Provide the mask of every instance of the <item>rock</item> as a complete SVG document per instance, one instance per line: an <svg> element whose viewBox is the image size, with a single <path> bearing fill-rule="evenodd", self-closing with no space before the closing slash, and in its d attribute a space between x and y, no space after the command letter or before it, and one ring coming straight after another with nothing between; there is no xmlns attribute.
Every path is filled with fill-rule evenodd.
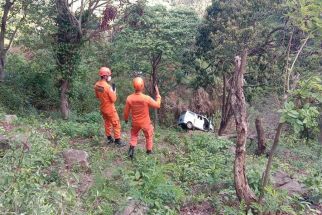
<svg viewBox="0 0 322 215"><path fill-rule="evenodd" d="M9 140L8 138L2 135L0 135L0 150L4 150L3 151L10 149Z"/></svg>
<svg viewBox="0 0 322 215"><path fill-rule="evenodd" d="M282 171L279 171L274 174L273 175L272 180L273 178L273 183L276 188L288 191L289 194L304 194L306 191L305 187L296 180L290 177L289 175Z"/></svg>
<svg viewBox="0 0 322 215"><path fill-rule="evenodd" d="M4 120L7 124L12 124L13 122L18 120L18 117L15 115L5 115Z"/></svg>
<svg viewBox="0 0 322 215"><path fill-rule="evenodd" d="M75 165L81 165L79 166L86 168L87 170L91 169L89 167L88 158L88 154L87 152L82 150L69 149L63 152L63 157L67 168L69 169L71 168Z"/></svg>
<svg viewBox="0 0 322 215"><path fill-rule="evenodd" d="M293 179L294 180L292 180L285 184L279 187L280 189L287 190L289 194L304 194L306 191L304 185L300 184L300 183Z"/></svg>
<svg viewBox="0 0 322 215"><path fill-rule="evenodd" d="M148 207L147 207L141 203L137 201L133 200L129 200L128 204L127 205L122 212L119 212L115 214L118 215L143 215L147 214L148 210Z"/></svg>
<svg viewBox="0 0 322 215"><path fill-rule="evenodd" d="M274 175L273 173L273 177L274 185L278 187L279 187L287 183L292 180L286 173L281 171L277 171Z"/></svg>
<svg viewBox="0 0 322 215"><path fill-rule="evenodd" d="M232 146L228 148L228 150L231 154L235 155L236 151L236 147L234 146Z"/></svg>
<svg viewBox="0 0 322 215"><path fill-rule="evenodd" d="M77 191L80 194L82 194L88 191L91 186L92 186L93 182L93 176L90 174L85 174L83 175L82 175L80 179L78 184Z"/></svg>

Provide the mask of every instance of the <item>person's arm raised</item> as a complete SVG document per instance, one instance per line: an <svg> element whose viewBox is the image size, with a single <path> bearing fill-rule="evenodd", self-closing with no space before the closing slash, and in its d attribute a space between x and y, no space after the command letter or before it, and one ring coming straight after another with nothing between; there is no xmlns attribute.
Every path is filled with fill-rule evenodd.
<svg viewBox="0 0 322 215"><path fill-rule="evenodd" d="M116 100L117 99L116 92L117 91L113 91L112 86L109 86L109 89L107 91L109 97L114 104Z"/></svg>
<svg viewBox="0 0 322 215"><path fill-rule="evenodd" d="M156 98L156 100L153 100L150 96L148 102L149 102L149 106L153 108L158 108L156 109L160 108L161 104L161 97L159 93L159 90L157 86L155 86Z"/></svg>

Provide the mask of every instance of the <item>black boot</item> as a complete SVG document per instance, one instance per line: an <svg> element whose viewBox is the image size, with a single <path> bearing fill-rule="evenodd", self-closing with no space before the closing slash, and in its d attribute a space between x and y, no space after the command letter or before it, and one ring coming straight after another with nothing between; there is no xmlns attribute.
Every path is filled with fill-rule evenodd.
<svg viewBox="0 0 322 215"><path fill-rule="evenodd" d="M112 136L108 136L106 140L106 143L109 144L114 143L114 138Z"/></svg>
<svg viewBox="0 0 322 215"><path fill-rule="evenodd" d="M135 158L134 157L134 146L130 146L129 150L128 151L128 155L130 158L131 159Z"/></svg>
<svg viewBox="0 0 322 215"><path fill-rule="evenodd" d="M119 139L115 139L115 145L119 147L123 147L127 145L127 144Z"/></svg>
<svg viewBox="0 0 322 215"><path fill-rule="evenodd" d="M152 150L148 150L145 152L149 155L152 154Z"/></svg>

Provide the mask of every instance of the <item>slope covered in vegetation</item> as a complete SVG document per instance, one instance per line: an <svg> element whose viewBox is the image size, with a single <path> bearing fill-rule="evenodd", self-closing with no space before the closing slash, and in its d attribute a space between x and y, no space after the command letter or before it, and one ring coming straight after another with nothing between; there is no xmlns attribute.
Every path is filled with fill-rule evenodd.
<svg viewBox="0 0 322 215"><path fill-rule="evenodd" d="M237 214L242 208L235 196L232 168L234 157L234 146L232 142L216 138L213 134L209 134L196 131L190 132L174 129L159 128L156 133L155 153L151 155L146 155L144 148L144 138L140 138L140 144L136 153L136 157L132 162L127 156L127 148L119 148L105 143L102 134L102 127L98 113L89 114L84 117L73 119L69 123L58 119L38 116L22 117L9 124L4 121L4 114L1 113L1 135L9 139L10 148L1 152L1 170L2 176L0 181L1 199L1 213L54 214L66 213L71 214L122 214L126 210L142 211L149 214L225 214ZM305 187L305 198L297 195L289 196L286 191L269 188L265 197L269 199L263 207L263 211L270 211L300 214L313 214L321 195L321 148L311 144L304 144L295 139L283 138L273 170L283 172L295 179ZM250 186L258 193L260 179L267 157L255 157L255 146L250 144L247 169ZM78 155L77 162L69 168L66 167L66 157L62 154L70 149L80 150L88 153L88 159ZM128 139L128 129L125 125L123 138ZM88 163L88 168L81 163L82 159L86 159Z"/></svg>
<svg viewBox="0 0 322 215"><path fill-rule="evenodd" d="M212 214L250 214L269 215L294 214L321 215L322 187L322 50L321 46L322 24L322 0L249 0L161 0L155 1L133 0L2 0L0 6L0 214ZM133 117L128 118L123 110L130 110L128 96L134 92L142 92L159 101L148 100L158 111L138 110L146 115L136 122L136 129L143 127L151 141L152 123L156 126L154 154L146 155L142 133L132 162L127 155L130 146L120 148L104 143L110 133L104 131L103 117L108 120L113 115L111 122L117 129L122 124L121 138L115 133L118 144L130 142ZM191 131L183 130L177 126L179 116L188 110L197 113L194 117L200 120L199 130L215 127L213 132L200 132L193 120L184 122ZM105 96L108 105L100 107L98 99ZM104 86L94 87L98 80ZM152 121L146 116L150 113Z"/></svg>

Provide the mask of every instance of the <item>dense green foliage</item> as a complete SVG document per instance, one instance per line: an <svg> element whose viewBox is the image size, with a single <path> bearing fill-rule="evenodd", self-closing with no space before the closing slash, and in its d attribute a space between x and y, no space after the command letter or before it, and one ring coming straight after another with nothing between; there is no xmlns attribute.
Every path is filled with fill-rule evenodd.
<svg viewBox="0 0 322 215"><path fill-rule="evenodd" d="M322 102L322 81L320 77L312 76L307 79L300 82L299 84L299 88L291 91L291 98L286 102L284 107L281 111L282 115L281 118L281 122L287 122L293 126L295 133L300 134L305 132L306 138L314 138L315 134L319 132L318 128L319 114L319 107Z"/></svg>
<svg viewBox="0 0 322 215"><path fill-rule="evenodd" d="M113 52L111 56L110 62L113 67L119 73L129 73L133 77L136 73L140 73L150 79L153 74L153 66L157 70L156 79L161 88L162 92L168 92L181 82L186 73L182 69L182 63L184 54L192 46L196 32L196 28L198 24L198 18L194 12L181 9L173 10L169 10L160 6L150 7L142 8L144 15L137 14L135 21L131 19L125 23L127 28L115 37L112 46Z"/></svg>
<svg viewBox="0 0 322 215"><path fill-rule="evenodd" d="M197 84L204 86L213 86L218 83L217 79L223 74L230 75L233 71L234 57L241 54L244 49L248 49L248 65L245 80L247 99L251 102L252 98L268 92L276 92L280 94L290 89L290 82L294 82L293 77L294 73L300 74L300 77L315 74L321 74L321 62L319 57L321 54L320 44L321 30L321 16L319 12L321 9L321 2L317 1L297 1L213 1L212 6L208 8L206 18L203 23L199 28L199 32L196 40L196 49L193 63L197 71ZM299 60L296 57L302 45L304 45ZM297 66L294 68L295 62Z"/></svg>
<svg viewBox="0 0 322 215"><path fill-rule="evenodd" d="M21 213L56 214L62 212L76 214L80 213L93 214L112 214L122 210L127 205L128 199L133 199L150 208L149 214L177 214L185 205L209 202L215 207L217 212L221 211L225 214L236 214L244 206L239 204L234 193L234 186L232 174L232 166L233 158L231 150L233 143L215 138L211 135L201 133L193 135L179 131L159 130L156 134L156 149L153 157L146 156L140 145L136 152L136 159L132 162L125 157L126 149L118 149L111 146L106 146L101 137L100 119L93 115L67 122L48 119L46 124L41 122L45 119L36 117L21 118L13 124L13 128L9 131L1 129L0 134L14 138L10 144L11 148L2 155L0 168L3 176L0 181L1 199L0 210L5 213ZM269 187L265 197L271 200L260 207L262 211L271 212L283 211L295 214L302 214L309 211L311 202L316 203L321 199L321 186L320 179L321 164L318 151L322 148L316 145L300 145L298 139L291 141L284 136L273 171L282 170L287 172L307 185L310 195L306 200L296 196L290 198L286 193ZM84 193L80 193L79 188L87 172L81 168L76 166L69 172L64 170L64 163L60 153L69 148L71 143L74 149L86 150L90 156L91 174L93 178L93 185ZM251 156L255 146L251 145L249 149L248 168L248 176L250 185L254 190L258 190L260 184L259 179L265 164L265 157L259 158ZM297 159L290 163L291 157L284 157L285 152L290 154ZM21 142L27 143L30 148L26 151ZM306 176L299 173L304 170ZM93 129L89 128L92 124Z"/></svg>
<svg viewBox="0 0 322 215"><path fill-rule="evenodd" d="M246 172L249 186L257 197L264 189L264 201L251 204L254 213L273 214L317 214L322 207L322 146L316 141L319 135L322 142L322 50L321 45L322 31L322 0L275 0L269 1L213 0L202 17L191 8L184 7L153 5L144 0L133 3L122 1L96 1L101 6L94 11L89 10L96 5L87 0L85 9L69 7L74 18L71 22L67 13L58 14L59 1L17 1L10 14L5 40L6 47L11 36L14 42L5 57L5 81L0 83L0 138L8 139L9 145L0 145L0 214L114 214L122 211L134 202L138 208L146 210L148 214L184 214L190 213L221 214L245 214L247 207L236 195L233 172L235 149L233 141L220 138L213 133L203 133L199 131L184 131L176 127L176 118L181 111L195 106L196 112L209 108L215 125L219 127L224 95L228 97L231 75L234 71L235 57L244 51L248 51L244 93L247 101L248 137L252 140L247 143ZM97 73L100 66L108 66L113 70L112 82L116 84L117 94L116 108L121 119L126 98L133 91L131 79L139 74L145 78L147 94L154 96L153 84L159 85L162 98L159 125L155 133L155 150L151 157L146 155L141 137L132 162L127 156L127 148L121 149L105 144L102 120L92 86L99 78ZM303 194L290 195L287 191L278 188L272 179L262 190L262 177L268 158L256 155L254 119L262 116L266 136L267 152L271 149L276 127L280 122L285 125L272 167L272 173L283 172L306 188ZM79 149L88 153L89 168L77 165L69 169L65 166L63 152L69 149ZM69 83L65 93L71 112L68 120L61 120L60 113L62 84L66 79ZM122 122L122 140L129 142L130 126ZM5 114L18 114L18 121L6 123ZM235 124L231 122L227 126L227 134L235 135ZM1 10L6 1L0 1ZM80 20L81 26L74 25Z"/></svg>

